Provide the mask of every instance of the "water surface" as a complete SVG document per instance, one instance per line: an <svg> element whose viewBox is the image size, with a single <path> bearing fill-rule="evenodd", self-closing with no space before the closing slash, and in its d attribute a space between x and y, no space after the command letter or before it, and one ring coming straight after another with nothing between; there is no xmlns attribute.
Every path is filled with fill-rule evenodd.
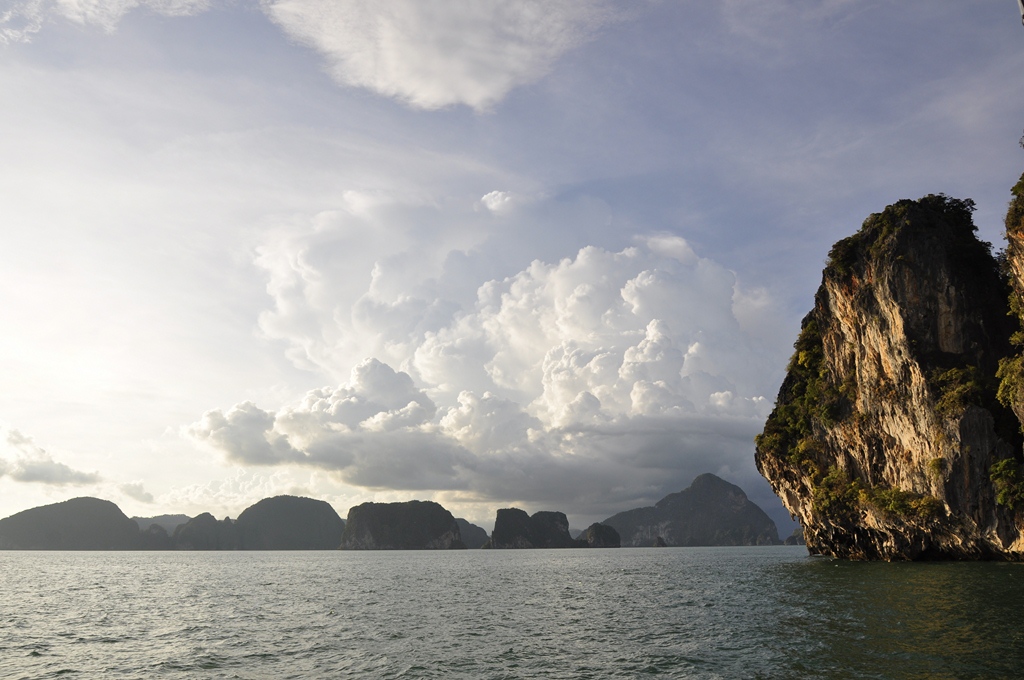
<svg viewBox="0 0 1024 680"><path fill-rule="evenodd" d="M1024 604L1024 566L999 563L865 564L809 558L802 547L415 552L227 552L0 552L0 678L310 678L355 676L373 678L630 678L654 676L686 678L983 678L1016 676L1024 666L1024 637L1020 625Z"/></svg>

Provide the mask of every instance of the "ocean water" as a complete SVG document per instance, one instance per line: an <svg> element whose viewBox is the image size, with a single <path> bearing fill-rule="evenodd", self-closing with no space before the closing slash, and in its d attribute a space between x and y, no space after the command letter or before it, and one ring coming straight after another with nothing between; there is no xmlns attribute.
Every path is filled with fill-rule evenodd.
<svg viewBox="0 0 1024 680"><path fill-rule="evenodd" d="M619 678L1007 678L1024 676L1024 565L998 563L866 564L810 558L802 547L420 552L122 552L0 552L0 678Z"/></svg>

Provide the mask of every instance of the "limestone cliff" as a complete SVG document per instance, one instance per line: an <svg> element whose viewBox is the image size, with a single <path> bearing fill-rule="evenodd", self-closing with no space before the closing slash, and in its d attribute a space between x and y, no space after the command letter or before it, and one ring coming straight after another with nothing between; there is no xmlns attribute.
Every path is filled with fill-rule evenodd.
<svg viewBox="0 0 1024 680"><path fill-rule="evenodd" d="M449 511L433 501L409 501L402 503L364 503L350 509L341 539L341 550L419 550L464 549L459 525Z"/></svg>
<svg viewBox="0 0 1024 680"><path fill-rule="evenodd" d="M141 531L146 531L154 524L162 527L167 534L171 536L177 527L188 522L192 518L183 514L166 514L150 517L142 517L134 516L130 518L135 521Z"/></svg>
<svg viewBox="0 0 1024 680"><path fill-rule="evenodd" d="M568 522L564 512L540 511L531 516L519 508L506 508L497 510L495 523L490 540L484 547L498 549L567 548L580 547L579 543L570 536Z"/></svg>
<svg viewBox="0 0 1024 680"><path fill-rule="evenodd" d="M0 549L29 550L126 550L140 547L139 527L131 520L112 502L90 497L82 497L23 511L0 521Z"/></svg>
<svg viewBox="0 0 1024 680"><path fill-rule="evenodd" d="M593 523L577 537L576 541L581 547L596 548L617 548L621 547L621 540L617 531L612 527L606 524L598 523Z"/></svg>
<svg viewBox="0 0 1024 680"><path fill-rule="evenodd" d="M1021 519L1001 495L992 471L1002 464L1017 468L1021 449L1020 422L996 398L999 362L1012 354L1010 340L1017 322L1008 312L1008 285L988 245L975 237L971 201L932 195L916 201L903 200L868 218L858 234L835 243L811 312L805 318L776 405L756 443L756 465L803 526L806 544L811 553L858 559L1024 558ZM1011 270L1024 272L1024 263L1011 255Z"/></svg>
<svg viewBox="0 0 1024 680"><path fill-rule="evenodd" d="M697 477L687 489L667 496L651 507L638 508L616 514L603 522L618 531L623 545L636 547L656 545L656 540L660 538L663 544L674 546L716 546L771 545L780 543L776 525L761 508L749 500L741 488L707 472Z"/></svg>
<svg viewBox="0 0 1024 680"><path fill-rule="evenodd" d="M456 518L456 522L459 526L462 543L469 549L478 549L485 545L489 539L486 530L461 518Z"/></svg>
<svg viewBox="0 0 1024 680"><path fill-rule="evenodd" d="M202 513L176 528L171 539L174 548L180 550L214 551L221 550L241 550L241 543L236 524L229 518L219 521L210 513Z"/></svg>
<svg viewBox="0 0 1024 680"><path fill-rule="evenodd" d="M241 547L246 550L338 550L344 528L344 522L330 504L324 501L301 497L283 495L261 500L243 511L236 520Z"/></svg>

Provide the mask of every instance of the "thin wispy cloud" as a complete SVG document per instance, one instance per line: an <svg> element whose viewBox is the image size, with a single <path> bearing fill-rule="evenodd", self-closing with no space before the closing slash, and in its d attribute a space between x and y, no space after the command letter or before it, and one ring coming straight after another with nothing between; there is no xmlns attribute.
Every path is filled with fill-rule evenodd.
<svg viewBox="0 0 1024 680"><path fill-rule="evenodd" d="M65 20L79 24L98 28L109 33L114 31L119 23L127 13L138 8L144 8L162 15L172 17L191 16L208 10L211 4L210 0L12 0L0 14L0 43L21 42L31 40L33 35L42 30L48 21Z"/></svg>

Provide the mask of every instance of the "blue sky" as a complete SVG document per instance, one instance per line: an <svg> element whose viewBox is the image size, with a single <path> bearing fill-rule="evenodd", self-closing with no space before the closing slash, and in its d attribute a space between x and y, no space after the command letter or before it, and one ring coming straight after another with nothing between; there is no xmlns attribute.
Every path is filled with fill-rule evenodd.
<svg viewBox="0 0 1024 680"><path fill-rule="evenodd" d="M471 5L443 0L231 0L13 0L0 7L0 202L2 213L0 316L0 516L80 494L111 498L130 514L209 511L231 516L265 495L296 493L327 499L342 513L358 502L432 498L486 526L499 506L564 510L578 526L657 500L710 470L740 485L782 525L785 514L753 467L753 440L774 400L801 316L810 308L828 247L892 201L938 192L975 199L982 238L998 243L1009 189L1022 170L1024 29L1010 1L805 1L484 2Z"/></svg>

